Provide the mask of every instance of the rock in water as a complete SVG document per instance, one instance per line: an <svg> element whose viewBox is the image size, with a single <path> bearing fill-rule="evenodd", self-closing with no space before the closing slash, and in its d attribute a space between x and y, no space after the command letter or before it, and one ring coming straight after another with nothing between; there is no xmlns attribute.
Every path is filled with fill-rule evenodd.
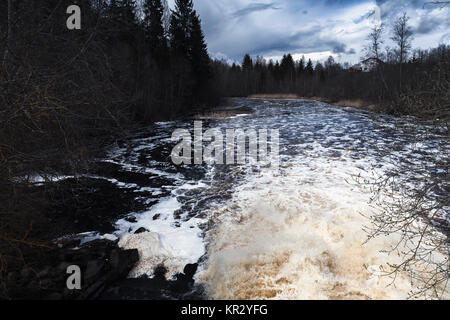
<svg viewBox="0 0 450 320"><path fill-rule="evenodd" d="M135 234L139 234L143 233L150 232L150 231L143 227L140 228L133 233Z"/></svg>

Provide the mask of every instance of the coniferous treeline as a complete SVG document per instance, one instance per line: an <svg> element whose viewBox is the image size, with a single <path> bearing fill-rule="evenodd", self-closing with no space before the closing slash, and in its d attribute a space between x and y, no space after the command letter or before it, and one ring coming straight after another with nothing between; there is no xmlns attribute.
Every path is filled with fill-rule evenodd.
<svg viewBox="0 0 450 320"><path fill-rule="evenodd" d="M221 64L220 80L224 90L224 94L230 96L248 96L254 94L294 94L304 97L319 97L335 102L350 99L361 99L366 101L370 104L377 104L381 111L396 114L407 114L422 115L426 117L442 117L444 112L446 116L450 116L450 82L450 46L443 45L431 50L417 50L407 62L400 64L396 59L384 60L368 72L352 69L352 66L339 64L330 56L324 63L318 62L314 64L310 59L306 61L304 57L295 62L291 54L284 55L281 62L267 61L259 56L253 60L249 55L245 56L241 65L216 62L216 67Z"/></svg>

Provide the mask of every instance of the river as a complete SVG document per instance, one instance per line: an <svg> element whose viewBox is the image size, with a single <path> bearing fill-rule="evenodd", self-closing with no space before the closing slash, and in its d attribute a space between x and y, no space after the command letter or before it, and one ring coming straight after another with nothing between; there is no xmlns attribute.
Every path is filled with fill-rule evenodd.
<svg viewBox="0 0 450 320"><path fill-rule="evenodd" d="M123 189L133 189L145 208L129 214L115 223L116 232L105 237L120 239L119 245L127 249L136 248L140 251L140 260L130 277L151 276L156 266L162 264L168 269L168 279L183 271L184 266L189 263L200 264L194 280L205 289L205 297L213 299L406 299L414 286L406 275L400 275L393 286L389 286L391 279L379 275L380 268L388 263L395 263L399 258L380 251L396 244L397 235L375 239L363 245L367 235L362 229L369 221L363 216L378 209L370 203L371 193L355 182L355 177L381 175L397 165L408 164L419 167L437 160L448 163L447 140L438 133L428 133L426 142L412 143L409 135L398 128L398 123L406 120L354 109L335 107L321 102L301 100L234 99L232 109L244 108L252 112L202 121L204 128L239 129L278 129L280 145L280 168L255 164L249 165L174 165L169 157L176 142L171 140L172 133L179 128L193 131L194 119L157 123L139 132L131 139L117 144L102 161L107 165L115 165L123 172L132 173L136 181L122 181L118 178L112 181ZM106 236L91 233L85 241ZM444 208L443 217L450 221L448 208ZM140 228L146 228L149 232L133 234Z"/></svg>

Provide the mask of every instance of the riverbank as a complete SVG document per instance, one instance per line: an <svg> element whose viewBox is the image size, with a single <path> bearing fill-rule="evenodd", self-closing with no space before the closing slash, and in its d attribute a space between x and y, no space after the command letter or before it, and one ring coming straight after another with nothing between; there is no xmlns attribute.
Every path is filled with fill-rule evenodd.
<svg viewBox="0 0 450 320"><path fill-rule="evenodd" d="M146 183L147 177L136 172L123 170L120 166L104 161L92 161L90 175L76 177L54 177L52 181L46 182L35 176L33 184L17 186L16 192L28 194L40 207L30 208L26 216L19 216L30 221L28 233L23 237L14 237L12 232L1 239L1 260L2 264L0 298L15 300L29 299L36 300L146 299L202 299L202 288L194 285L193 277L198 267L194 264L186 264L182 273L176 274L172 279L166 280L167 271L163 266L156 269L154 278L150 279L145 276L135 279L127 279L140 260L140 252L134 248L124 248L120 246L119 237L114 235L117 220L124 219L132 223L136 222L135 218L129 216L130 212L141 212L154 202L147 203L148 195L137 186ZM80 267L81 290L68 290L66 283L69 276L66 269L70 266ZM150 232L143 228L128 231L136 234ZM152 185L164 184L154 179L147 182ZM22 221L14 226L19 228L26 223Z"/></svg>
<svg viewBox="0 0 450 320"><path fill-rule="evenodd" d="M140 122L136 120L122 123L94 132L85 133L82 129L78 135L69 132L65 137L56 132L31 135L33 140L28 144L40 147L38 151L32 150L27 153L21 153L1 146L0 151L0 225L0 299L93 299L116 281L125 281L137 260L125 257L121 263L127 266L123 272L113 274L105 278L102 285L94 290L90 288L91 284L87 283L80 292L63 293L66 287L65 280L68 276L62 265L68 263L82 267L82 272L86 271L90 260L84 260L82 255L72 255L74 249L84 253L93 252L94 260L108 259L110 251L127 252L119 247L117 241L107 244L107 239L93 249L78 241L59 241L60 238L81 234L109 234L115 231L115 222L124 217L132 211L142 211L146 205L142 199L136 199L141 193L132 188L129 190L124 188L128 183L150 179L135 172L128 172L116 164L97 160L105 158L109 150L119 145L123 148L127 148L127 140L138 131L155 124L156 120L152 122ZM191 112L179 113L175 119L192 118ZM55 147L55 143L66 138L67 145ZM174 118L164 118L157 121L170 121ZM66 260L65 256L74 257L72 261ZM48 137L54 137L54 141L47 141ZM163 183L155 179L155 185ZM100 268L99 273L103 273L105 268ZM104 279L99 275L95 279Z"/></svg>
<svg viewBox="0 0 450 320"><path fill-rule="evenodd" d="M295 94L255 94L250 96L247 98L256 99L304 99L322 102L328 103L328 104L341 107L350 107L363 110L372 111L377 111L377 106L371 102L360 99L349 99L335 100L327 98L314 96L312 97L305 97Z"/></svg>

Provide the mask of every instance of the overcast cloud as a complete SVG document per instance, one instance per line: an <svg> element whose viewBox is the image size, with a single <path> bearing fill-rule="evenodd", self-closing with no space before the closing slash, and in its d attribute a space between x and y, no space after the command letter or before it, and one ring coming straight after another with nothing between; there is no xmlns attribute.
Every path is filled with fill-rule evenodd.
<svg viewBox="0 0 450 320"><path fill-rule="evenodd" d="M210 53L214 57L240 61L246 52L254 56L259 55L269 58L278 58L285 53L292 53L296 59L303 55L314 60L326 59L331 54L340 62L358 62L367 36L371 27L382 22L390 29L392 22L396 16L406 11L411 18L410 22L415 34L413 46L424 49L436 46L441 43L450 44L450 9L427 5L425 0L277 0L273 1L257 0L194 0L195 7L200 14ZM389 35L385 34L386 44L390 45ZM173 0L168 2L173 6Z"/></svg>

